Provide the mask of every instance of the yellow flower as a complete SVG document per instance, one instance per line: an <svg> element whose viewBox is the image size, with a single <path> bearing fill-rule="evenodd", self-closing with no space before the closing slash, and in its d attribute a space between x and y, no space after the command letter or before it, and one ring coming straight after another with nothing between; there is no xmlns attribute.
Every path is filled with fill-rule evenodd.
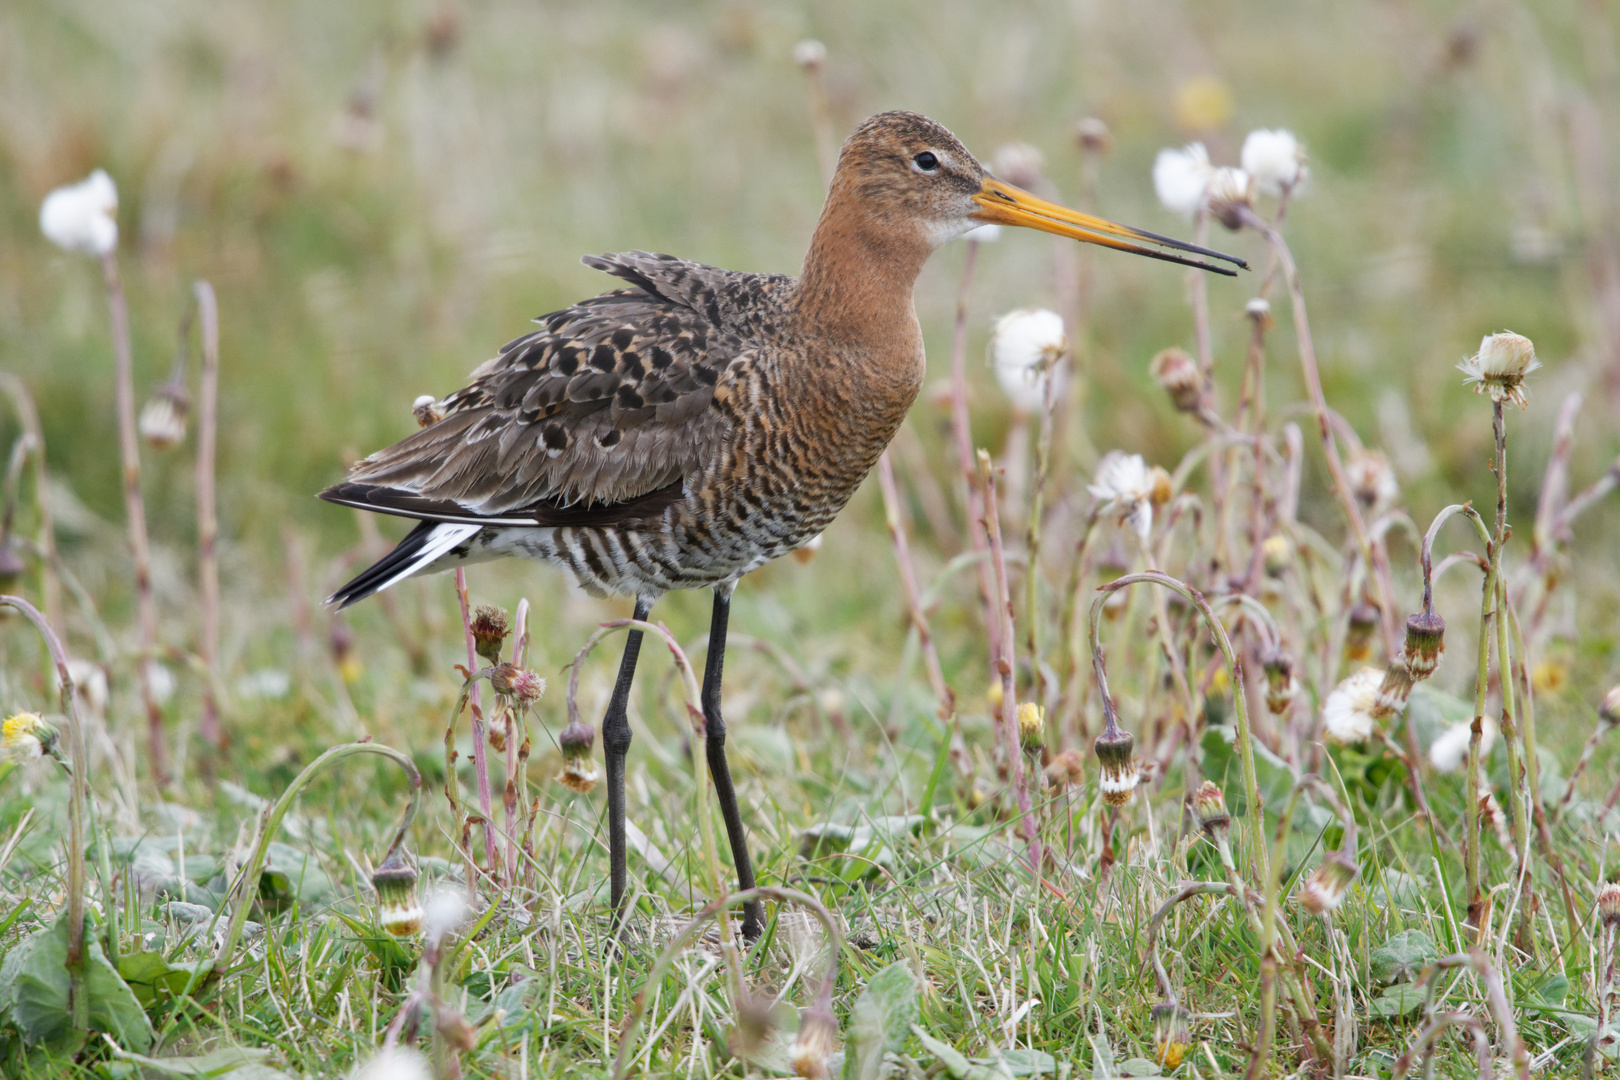
<svg viewBox="0 0 1620 1080"><path fill-rule="evenodd" d="M1567 664L1559 660L1548 659L1538 662L1532 670L1531 679L1533 687L1538 694L1548 694L1560 692L1568 682L1569 671Z"/></svg>
<svg viewBox="0 0 1620 1080"><path fill-rule="evenodd" d="M0 750L7 759L24 760L42 756L48 752L55 739L55 731L37 715L29 712L14 714L3 722L3 732L0 736Z"/></svg>
<svg viewBox="0 0 1620 1080"><path fill-rule="evenodd" d="M1217 130L1229 120L1234 108L1234 99L1230 88L1219 78L1211 76L1199 76L1185 81L1174 91L1173 110L1177 126L1186 131L1195 133Z"/></svg>

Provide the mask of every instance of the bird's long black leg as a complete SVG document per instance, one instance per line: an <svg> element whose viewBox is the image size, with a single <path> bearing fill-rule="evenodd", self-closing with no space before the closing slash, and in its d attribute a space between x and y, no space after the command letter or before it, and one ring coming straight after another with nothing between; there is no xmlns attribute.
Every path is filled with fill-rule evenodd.
<svg viewBox="0 0 1620 1080"><path fill-rule="evenodd" d="M627 705L643 635L639 629L632 629L628 633L618 676L602 726L602 734L607 776L609 831L611 899L615 929L622 922L626 886L625 763L632 736L627 716ZM645 621L653 604L651 598L637 597L634 619Z"/></svg>
<svg viewBox="0 0 1620 1080"><path fill-rule="evenodd" d="M715 587L713 610L701 699L706 725L706 756L728 835L741 891L755 888L754 874L725 751L726 727L721 711L721 688L732 585ZM763 905L755 899L744 906L743 935L749 942L757 939L763 928Z"/></svg>

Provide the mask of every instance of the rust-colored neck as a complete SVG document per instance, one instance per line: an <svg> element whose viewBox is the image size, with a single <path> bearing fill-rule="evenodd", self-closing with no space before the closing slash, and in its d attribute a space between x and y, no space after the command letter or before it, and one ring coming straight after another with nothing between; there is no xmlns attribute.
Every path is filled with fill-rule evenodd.
<svg viewBox="0 0 1620 1080"><path fill-rule="evenodd" d="M916 278L933 249L920 229L909 222L886 219L841 171L835 178L806 257L793 305L805 332L821 338L867 350L887 351L903 344L907 353L920 344L912 299Z"/></svg>

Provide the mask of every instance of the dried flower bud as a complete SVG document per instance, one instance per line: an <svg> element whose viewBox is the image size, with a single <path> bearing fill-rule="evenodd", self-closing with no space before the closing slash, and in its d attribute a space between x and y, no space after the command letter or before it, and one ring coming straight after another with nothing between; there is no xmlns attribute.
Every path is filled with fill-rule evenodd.
<svg viewBox="0 0 1620 1080"><path fill-rule="evenodd" d="M1349 612L1347 633L1343 648L1345 659L1353 661L1365 661L1370 655L1373 638L1379 622L1379 613L1377 608L1364 601L1353 606Z"/></svg>
<svg viewBox="0 0 1620 1080"><path fill-rule="evenodd" d="M1043 707L1033 702L1023 702L1018 705L1016 717L1021 747L1027 752L1039 751L1045 745L1045 711Z"/></svg>
<svg viewBox="0 0 1620 1080"><path fill-rule="evenodd" d="M1116 727L1106 731L1095 740L1094 747L1101 769L1099 783L1105 801L1114 806L1121 806L1129 802L1140 778L1139 767L1133 756L1134 736Z"/></svg>
<svg viewBox="0 0 1620 1080"><path fill-rule="evenodd" d="M1044 157L1038 148L1028 143L1009 143L996 148L992 158L992 170L996 176L1018 187L1033 189L1041 183Z"/></svg>
<svg viewBox="0 0 1620 1080"><path fill-rule="evenodd" d="M1325 856L1322 862L1300 887L1300 899L1303 906L1313 914L1331 913L1340 906L1351 885L1359 874L1359 868L1352 858L1340 851L1332 851Z"/></svg>
<svg viewBox="0 0 1620 1080"><path fill-rule="evenodd" d="M1193 803L1194 811L1200 827L1213 839L1218 840L1230 828L1231 820L1221 788L1212 781L1205 780L1195 792Z"/></svg>
<svg viewBox="0 0 1620 1080"><path fill-rule="evenodd" d="M511 697L520 705L529 705L538 700L545 691L547 681L533 672L510 663L497 663L491 673L491 684L497 694Z"/></svg>
<svg viewBox="0 0 1620 1080"><path fill-rule="evenodd" d="M571 789L582 794L591 791L599 777L592 755L594 729L576 720L567 726L559 735L559 746L563 755L563 768L556 779Z"/></svg>
<svg viewBox="0 0 1620 1080"><path fill-rule="evenodd" d="M1387 458L1380 450L1363 448L1351 450L1345 465L1347 478L1354 496L1363 510L1372 513L1391 505L1399 495L1399 485Z"/></svg>
<svg viewBox="0 0 1620 1080"><path fill-rule="evenodd" d="M440 408L436 399L430 394L425 394L417 397L413 403L412 408L413 415L420 427L429 427L443 419L445 415Z"/></svg>
<svg viewBox="0 0 1620 1080"><path fill-rule="evenodd" d="M1294 545L1286 535L1274 534L1262 541L1262 558L1265 571L1272 578L1280 577L1292 563L1294 556Z"/></svg>
<svg viewBox="0 0 1620 1080"><path fill-rule="evenodd" d="M1246 305L1245 312L1248 318L1260 327L1262 331L1270 330L1274 324L1269 301L1260 296L1249 300Z"/></svg>
<svg viewBox="0 0 1620 1080"><path fill-rule="evenodd" d="M1215 169L1210 177L1207 190L1208 209L1213 217L1227 228L1235 231L1241 228L1243 223L1243 211L1252 205L1253 195L1253 183L1249 175L1242 169L1223 166Z"/></svg>
<svg viewBox="0 0 1620 1080"><path fill-rule="evenodd" d="M1528 404L1523 385L1526 376L1541 366L1530 339L1509 331L1483 337L1479 352L1456 366L1466 374L1465 383L1474 383L1475 393L1487 394L1496 402L1508 401L1522 409Z"/></svg>
<svg viewBox="0 0 1620 1080"><path fill-rule="evenodd" d="M1081 752L1071 748L1058 753L1045 767L1044 774L1048 783L1054 787L1077 786L1084 782L1084 758Z"/></svg>
<svg viewBox="0 0 1620 1080"><path fill-rule="evenodd" d="M1299 688L1291 656L1280 649L1265 656L1261 663L1267 679L1267 706L1274 715L1283 715L1296 696Z"/></svg>
<svg viewBox="0 0 1620 1080"><path fill-rule="evenodd" d="M1373 712L1374 719L1381 719L1395 715L1404 709L1413 687L1414 681L1405 663L1399 661L1390 665L1385 671L1376 696Z"/></svg>
<svg viewBox="0 0 1620 1080"><path fill-rule="evenodd" d="M1190 1013L1185 1009L1168 1002L1155 1005L1151 1010L1154 1032L1154 1058L1165 1070L1174 1070L1182 1063L1191 1047Z"/></svg>
<svg viewBox="0 0 1620 1080"><path fill-rule="evenodd" d="M29 712L20 712L5 720L0 731L0 755L9 760L21 761L56 754L57 731L36 714Z"/></svg>
<svg viewBox="0 0 1620 1080"><path fill-rule="evenodd" d="M795 64L805 71L810 73L819 72L824 66L828 56L826 47L821 41L814 39L804 39L795 44L792 51L792 56Z"/></svg>
<svg viewBox="0 0 1620 1080"><path fill-rule="evenodd" d="M1620 685L1616 685L1607 692L1602 699L1598 710L1600 719L1611 727L1620 725Z"/></svg>
<svg viewBox="0 0 1620 1080"><path fill-rule="evenodd" d="M1196 362L1184 349L1172 347L1160 351L1150 363L1150 371L1155 381L1167 394L1177 409L1183 412L1194 413L1199 411L1203 390L1203 378Z"/></svg>
<svg viewBox="0 0 1620 1080"><path fill-rule="evenodd" d="M1405 643L1403 652L1407 669L1414 682L1422 681L1430 677L1437 668L1444 651L1445 620L1436 613L1413 613L1407 618Z"/></svg>
<svg viewBox="0 0 1620 1080"><path fill-rule="evenodd" d="M835 1042L837 1029L834 1017L826 1004L819 1002L801 1012L800 1028L791 1048L791 1062L796 1075L807 1080L828 1080L830 1075L829 1062Z"/></svg>
<svg viewBox="0 0 1620 1080"><path fill-rule="evenodd" d="M1172 475L1161 466L1154 465L1148 470L1149 494L1149 501L1156 510L1168 504L1174 496L1174 487Z"/></svg>
<svg viewBox="0 0 1620 1080"><path fill-rule="evenodd" d="M469 627L478 654L492 664L500 664L502 648L511 631L507 614L503 610L489 605L481 605L476 610Z"/></svg>
<svg viewBox="0 0 1620 1080"><path fill-rule="evenodd" d="M1599 888L1596 895L1596 909L1601 925L1608 928L1620 928L1620 883L1608 882Z"/></svg>
<svg viewBox="0 0 1620 1080"><path fill-rule="evenodd" d="M186 436L190 397L182 381L171 379L158 386L144 405L138 419L138 429L145 442L156 451L171 449L183 442Z"/></svg>
<svg viewBox="0 0 1620 1080"><path fill-rule="evenodd" d="M1113 145L1113 136L1106 123L1099 118L1087 116L1076 122L1074 136L1076 143L1082 151L1101 156L1109 153Z"/></svg>
<svg viewBox="0 0 1620 1080"><path fill-rule="evenodd" d="M398 848L390 852L383 863L374 871L371 880L377 895L379 924L390 934L401 937L416 933L423 927L423 912L417 893L418 874Z"/></svg>

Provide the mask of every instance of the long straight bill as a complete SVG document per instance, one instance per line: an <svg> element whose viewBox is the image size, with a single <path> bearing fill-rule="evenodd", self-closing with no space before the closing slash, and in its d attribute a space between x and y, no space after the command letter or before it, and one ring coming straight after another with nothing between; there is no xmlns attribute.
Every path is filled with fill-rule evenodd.
<svg viewBox="0 0 1620 1080"><path fill-rule="evenodd" d="M974 199L981 209L973 216L980 222L1031 228L1074 239L1230 276L1236 276L1236 270L1174 253L1185 252L1228 263L1245 270L1250 268L1243 259L1139 229L1121 225L1050 202L1024 190L987 176Z"/></svg>

